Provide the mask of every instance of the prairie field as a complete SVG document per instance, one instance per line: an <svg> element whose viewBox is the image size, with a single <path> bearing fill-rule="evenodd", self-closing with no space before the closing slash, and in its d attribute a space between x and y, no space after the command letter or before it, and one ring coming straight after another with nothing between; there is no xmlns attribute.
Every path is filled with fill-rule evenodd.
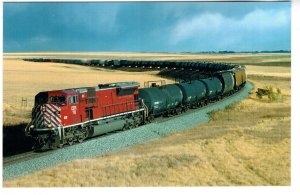
<svg viewBox="0 0 300 195"><path fill-rule="evenodd" d="M151 59L200 60L204 59L245 64L247 68L248 80L254 85L254 89L248 98L221 111L211 113L211 121L192 128L187 127L186 131L170 134L161 139L129 147L113 153L97 157L72 161L52 167L21 177L3 182L4 187L77 187L110 186L261 186L289 186L291 181L291 81L290 54L217 54L213 55L205 54L153 54ZM160 79L155 72L126 72L92 68L74 65L26 62L18 60L15 56L9 56L4 62L4 77L3 81L4 93L4 122L9 123L16 120L16 116L11 115L14 97L30 96L42 90L93 85L100 83L131 80L143 83L146 79L151 80ZM255 91L270 85L281 90L281 94L277 100L271 102L264 96L261 100L256 96ZM117 55L104 53L100 55L107 56L141 58L150 54ZM26 116L22 120L29 120ZM172 79L166 82L173 83Z"/></svg>

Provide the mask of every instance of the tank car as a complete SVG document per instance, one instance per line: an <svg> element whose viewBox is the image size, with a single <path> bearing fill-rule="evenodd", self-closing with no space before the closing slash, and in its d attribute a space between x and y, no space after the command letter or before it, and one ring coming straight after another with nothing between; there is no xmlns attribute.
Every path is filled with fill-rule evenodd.
<svg viewBox="0 0 300 195"><path fill-rule="evenodd" d="M197 106L200 105L200 101L205 97L206 93L206 89L202 83L196 80L194 80L190 82L186 82L175 84L181 89L183 96L183 105L187 108L192 108Z"/></svg>
<svg viewBox="0 0 300 195"><path fill-rule="evenodd" d="M162 115L177 114L181 111L181 107L183 96L181 89L176 85L172 84L168 84L170 85L165 85L160 87L156 87L144 88L139 89L139 95L140 99L142 99L147 108L149 115L155 116Z"/></svg>
<svg viewBox="0 0 300 195"><path fill-rule="evenodd" d="M235 90L238 90L245 85L247 79L246 72L245 68L236 68L238 69L234 69L234 86Z"/></svg>
<svg viewBox="0 0 300 195"><path fill-rule="evenodd" d="M217 76L220 80L222 84L222 92L221 90L222 96L231 95L233 92L235 83L234 78L234 77L233 73L228 71L229 72L221 72L216 74Z"/></svg>
<svg viewBox="0 0 300 195"><path fill-rule="evenodd" d="M167 98L165 95L159 88L155 87L151 87L149 88L145 88L139 89L139 96L143 101L147 108L149 114L155 116L157 116L163 114L166 109L167 105Z"/></svg>
<svg viewBox="0 0 300 195"><path fill-rule="evenodd" d="M198 80L203 83L205 85L206 89L206 96L208 99L209 100L216 100L220 99L221 94L223 86L222 87L222 82L216 77L210 77L212 78L202 79Z"/></svg>
<svg viewBox="0 0 300 195"><path fill-rule="evenodd" d="M181 90L178 86L173 84L169 84L161 87L162 92L164 93L167 99L166 110L166 115L171 114L177 114L181 111L183 95Z"/></svg>

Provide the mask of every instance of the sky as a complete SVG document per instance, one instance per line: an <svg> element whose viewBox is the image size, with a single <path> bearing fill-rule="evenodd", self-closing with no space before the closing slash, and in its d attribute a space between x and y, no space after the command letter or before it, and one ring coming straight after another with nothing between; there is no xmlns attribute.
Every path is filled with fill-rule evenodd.
<svg viewBox="0 0 300 195"><path fill-rule="evenodd" d="M109 52L187 52L220 51L228 50L238 51L291 50L291 2L285 2L115 2L63 3L59 2L51 3L13 3L5 2L3 8L3 52L48 52L52 51Z"/></svg>

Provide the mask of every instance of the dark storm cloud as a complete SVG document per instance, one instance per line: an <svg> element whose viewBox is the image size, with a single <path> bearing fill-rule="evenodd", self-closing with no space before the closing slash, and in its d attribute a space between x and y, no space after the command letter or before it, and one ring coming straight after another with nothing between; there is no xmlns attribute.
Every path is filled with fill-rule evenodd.
<svg viewBox="0 0 300 195"><path fill-rule="evenodd" d="M23 51L165 51L169 52L219 50L265 50L290 49L290 3L279 2L267 3L255 2L251 3L207 2L149 2L145 3L125 2L105 3L4 3L4 52Z"/></svg>

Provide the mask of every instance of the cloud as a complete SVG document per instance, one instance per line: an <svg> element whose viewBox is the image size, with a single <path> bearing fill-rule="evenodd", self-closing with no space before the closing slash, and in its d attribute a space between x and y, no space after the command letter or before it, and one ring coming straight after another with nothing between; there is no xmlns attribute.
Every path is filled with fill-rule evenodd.
<svg viewBox="0 0 300 195"><path fill-rule="evenodd" d="M267 36L267 32L272 38L272 32L289 28L290 24L290 11L286 9L276 10L265 10L257 9L240 18L241 19L227 17L219 13L215 13L207 12L199 14L187 19L179 20L175 25L170 28L170 34L169 43L174 46L182 44L185 42L195 40L196 43L201 43L200 41L213 44L217 47L221 48L225 48L230 45L241 43L245 39L252 39L256 36Z"/></svg>
<svg viewBox="0 0 300 195"><path fill-rule="evenodd" d="M4 51L23 50L58 50L117 51L194 51L217 50L250 50L256 47L266 50L276 48L284 49L290 47L290 3L232 3L208 2L186 3L178 2L116 3L99 2L95 3L4 3Z"/></svg>
<svg viewBox="0 0 300 195"><path fill-rule="evenodd" d="M203 13L205 14L198 15L190 19L185 19L178 22L173 29L171 33L171 37L170 38L172 43L176 44L199 35L200 34L204 35L210 32L215 32L219 30L223 24L227 19L223 17L219 14Z"/></svg>
<svg viewBox="0 0 300 195"><path fill-rule="evenodd" d="M236 22L238 27L243 27L249 30L259 29L260 30L264 30L277 29L287 25L290 23L290 12L287 10L278 10L280 11L270 10L266 11L262 10L256 10L248 14L240 21Z"/></svg>

